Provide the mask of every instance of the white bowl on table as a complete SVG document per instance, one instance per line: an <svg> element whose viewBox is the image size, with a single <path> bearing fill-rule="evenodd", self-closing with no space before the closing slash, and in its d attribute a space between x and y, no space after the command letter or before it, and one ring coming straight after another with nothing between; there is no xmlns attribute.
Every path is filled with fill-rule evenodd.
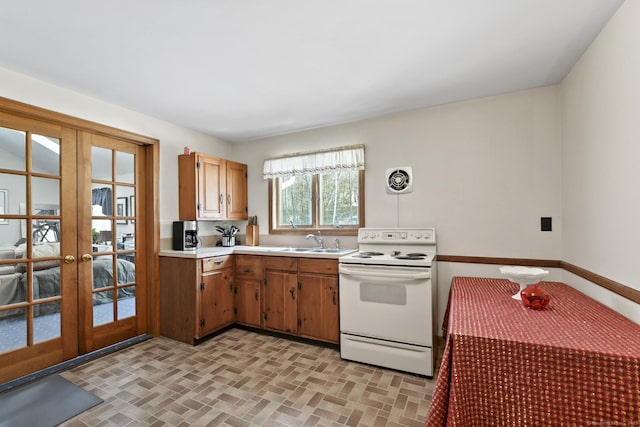
<svg viewBox="0 0 640 427"><path fill-rule="evenodd" d="M541 279L547 276L549 272L546 270L540 268L516 266L504 266L500 268L500 273L508 278L512 282L519 284L520 288L512 297L514 299L521 300L521 293L528 285L535 284L541 281Z"/></svg>

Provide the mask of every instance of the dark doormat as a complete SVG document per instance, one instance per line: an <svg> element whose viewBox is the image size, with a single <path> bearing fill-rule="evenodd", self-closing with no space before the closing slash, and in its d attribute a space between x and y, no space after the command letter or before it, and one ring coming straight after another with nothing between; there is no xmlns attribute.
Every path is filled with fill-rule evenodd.
<svg viewBox="0 0 640 427"><path fill-rule="evenodd" d="M86 391L56 374L54 374L5 392L0 393L0 427L51 427L59 424L104 401L91 393Z"/></svg>

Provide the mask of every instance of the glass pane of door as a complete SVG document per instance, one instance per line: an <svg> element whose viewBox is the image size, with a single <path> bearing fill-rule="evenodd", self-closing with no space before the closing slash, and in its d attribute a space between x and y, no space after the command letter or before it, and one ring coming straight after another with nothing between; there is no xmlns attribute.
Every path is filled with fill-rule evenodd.
<svg viewBox="0 0 640 427"><path fill-rule="evenodd" d="M57 138L53 138L37 134L31 134L32 144L32 171L38 173L43 173L55 175L58 175L60 171L60 163L59 159L60 151L60 140Z"/></svg>
<svg viewBox="0 0 640 427"><path fill-rule="evenodd" d="M45 342L48 349L62 348L64 302L63 279L61 271L62 217L62 186L67 185L67 191L75 192L75 177L71 177L64 182L61 158L62 142L60 128L52 126L50 135L40 129L32 132L30 128L33 121L14 119L12 123L25 126L19 130L0 126L0 184L0 366L5 367L2 357L6 356L13 360L20 360L33 352L29 348ZM51 353L51 364L59 362L61 351ZM75 158L75 140L68 140L72 147L68 156ZM67 226L74 227L75 217L68 217ZM70 308L67 316L75 316L74 308ZM48 365L47 361L42 360L34 363ZM71 294L70 299L75 306L75 297ZM52 340L57 340L57 344L51 344ZM69 334L75 336L75 330Z"/></svg>
<svg viewBox="0 0 640 427"><path fill-rule="evenodd" d="M92 232L94 236L93 249L94 254L93 267L93 325L99 326L135 315L135 270L135 196L136 192L134 162L135 158L134 154L94 146L92 150L92 166L99 169L92 170ZM115 169L115 180L110 180Z"/></svg>
<svg viewBox="0 0 640 427"><path fill-rule="evenodd" d="M83 176L90 176L90 184L86 185L86 190L78 189L84 196L85 209L91 212L91 242L78 242L79 247L87 248L87 254L92 258L90 263L81 262L82 276L80 285L84 290L83 304L89 313L90 326L84 330L83 340L86 344L86 352L99 347L98 343L116 342L129 336L135 335L139 313L137 296L139 289L136 267L136 257L139 249L136 243L137 227L136 200L140 190L135 168L140 160L137 146L106 137L86 134L80 138L87 143L80 148L90 156L90 171L83 172Z"/></svg>

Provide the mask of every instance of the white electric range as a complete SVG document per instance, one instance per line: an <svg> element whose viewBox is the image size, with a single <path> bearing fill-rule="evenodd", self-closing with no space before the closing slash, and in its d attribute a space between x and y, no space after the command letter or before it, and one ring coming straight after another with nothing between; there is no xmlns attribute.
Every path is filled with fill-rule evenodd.
<svg viewBox="0 0 640 427"><path fill-rule="evenodd" d="M342 358L432 377L434 370L434 335L436 292L436 234L434 228L361 228L358 234L359 251L339 258L341 354Z"/></svg>

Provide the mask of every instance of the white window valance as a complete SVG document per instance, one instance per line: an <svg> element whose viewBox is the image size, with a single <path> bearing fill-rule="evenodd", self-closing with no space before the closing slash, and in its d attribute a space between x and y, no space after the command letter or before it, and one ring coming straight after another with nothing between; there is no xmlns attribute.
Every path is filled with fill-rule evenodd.
<svg viewBox="0 0 640 427"><path fill-rule="evenodd" d="M277 158L269 159L265 161L263 171L263 178L266 179L283 176L317 174L343 170L343 171L364 170L364 145L354 145L354 146L335 148L319 151L304 153L298 153Z"/></svg>

